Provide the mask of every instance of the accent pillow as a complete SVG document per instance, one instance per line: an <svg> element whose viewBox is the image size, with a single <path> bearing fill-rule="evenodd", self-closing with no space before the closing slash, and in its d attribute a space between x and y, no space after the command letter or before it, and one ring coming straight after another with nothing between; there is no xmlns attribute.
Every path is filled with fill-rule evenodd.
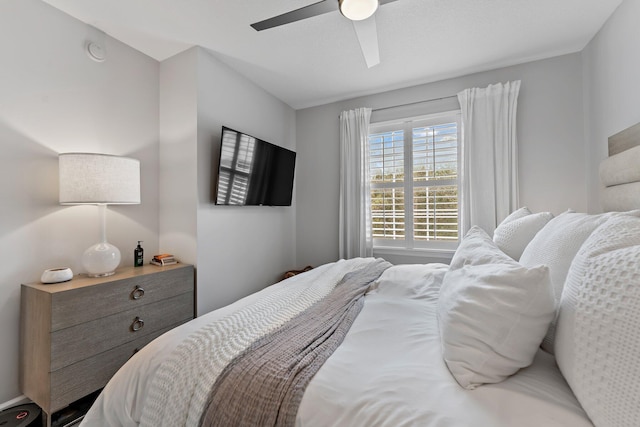
<svg viewBox="0 0 640 427"><path fill-rule="evenodd" d="M532 212L527 208L529 207L524 206L514 211L507 216L501 223L501 224L505 224L514 220L519 219L532 214Z"/></svg>
<svg viewBox="0 0 640 427"><path fill-rule="evenodd" d="M519 261L523 266L530 267L543 264L549 266L551 283L554 289L556 308L559 304L566 277L573 259L584 242L594 230L612 214L591 215L584 213L576 213L572 211L567 211L552 219L538 232L524 250ZM553 344L555 333L556 321L555 316L542 343L542 349L554 354Z"/></svg>
<svg viewBox="0 0 640 427"><path fill-rule="evenodd" d="M448 368L459 384L466 389L473 389L482 384L500 382L524 367L530 365L555 313L554 299L547 266L524 267L500 251L488 235L480 227L473 227L464 238L455 254L453 262L443 281L437 307L443 356Z"/></svg>
<svg viewBox="0 0 640 427"><path fill-rule="evenodd" d="M577 398L595 426L619 427L640 426L640 289L640 218L628 215L614 215L594 231L585 242L574 259L569 271L562 296L555 341L556 359L561 371Z"/></svg>
<svg viewBox="0 0 640 427"><path fill-rule="evenodd" d="M504 259L505 255L503 251L495 245L487 233L480 226L473 226L467 233L459 245L453 256L449 266L449 270L454 270L459 269L466 265L477 265L488 264L493 262L497 262Z"/></svg>
<svg viewBox="0 0 640 427"><path fill-rule="evenodd" d="M493 240L500 249L512 258L517 261L526 247L536 234L540 230L553 218L553 214L549 212L542 212L523 216L510 219L510 217L518 211L516 211L499 224L494 233Z"/></svg>

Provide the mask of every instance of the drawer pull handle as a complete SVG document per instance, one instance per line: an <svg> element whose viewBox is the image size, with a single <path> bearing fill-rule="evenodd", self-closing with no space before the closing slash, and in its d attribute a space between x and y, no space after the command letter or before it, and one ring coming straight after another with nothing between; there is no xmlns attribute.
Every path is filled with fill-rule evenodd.
<svg viewBox="0 0 640 427"><path fill-rule="evenodd" d="M132 291L131 295L134 300L137 300L143 297L145 293L145 290L141 287L138 285L136 285L136 288Z"/></svg>
<svg viewBox="0 0 640 427"><path fill-rule="evenodd" d="M131 330L135 332L143 328L144 324L144 320L139 317L136 317L133 322L131 326Z"/></svg>

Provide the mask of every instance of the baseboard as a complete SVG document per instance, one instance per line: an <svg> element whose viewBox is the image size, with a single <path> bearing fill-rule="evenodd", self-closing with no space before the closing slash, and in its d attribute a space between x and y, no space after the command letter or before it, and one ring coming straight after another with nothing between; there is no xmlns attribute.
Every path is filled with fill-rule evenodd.
<svg viewBox="0 0 640 427"><path fill-rule="evenodd" d="M26 396L22 395L20 396L15 398L9 401L2 403L0 403L0 411L19 405L27 403L31 403L31 402Z"/></svg>

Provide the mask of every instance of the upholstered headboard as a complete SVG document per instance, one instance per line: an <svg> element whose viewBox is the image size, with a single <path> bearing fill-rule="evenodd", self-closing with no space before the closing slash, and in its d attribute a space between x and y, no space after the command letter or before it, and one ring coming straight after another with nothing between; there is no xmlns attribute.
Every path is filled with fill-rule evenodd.
<svg viewBox="0 0 640 427"><path fill-rule="evenodd" d="M603 185L601 196L601 204L604 211L626 211L640 208L640 122L608 138L609 157L600 163L600 178Z"/></svg>

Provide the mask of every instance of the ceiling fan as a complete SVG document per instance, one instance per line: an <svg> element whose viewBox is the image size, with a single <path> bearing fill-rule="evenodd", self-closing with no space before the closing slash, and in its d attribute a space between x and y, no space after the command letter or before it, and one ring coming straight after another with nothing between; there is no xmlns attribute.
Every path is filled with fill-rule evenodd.
<svg viewBox="0 0 640 427"><path fill-rule="evenodd" d="M352 20L355 31L364 57L368 68L378 65L380 61L377 32L375 18L373 15L379 6L397 0L324 0L253 24L250 25L257 31L260 31L276 27L338 10L347 18Z"/></svg>

